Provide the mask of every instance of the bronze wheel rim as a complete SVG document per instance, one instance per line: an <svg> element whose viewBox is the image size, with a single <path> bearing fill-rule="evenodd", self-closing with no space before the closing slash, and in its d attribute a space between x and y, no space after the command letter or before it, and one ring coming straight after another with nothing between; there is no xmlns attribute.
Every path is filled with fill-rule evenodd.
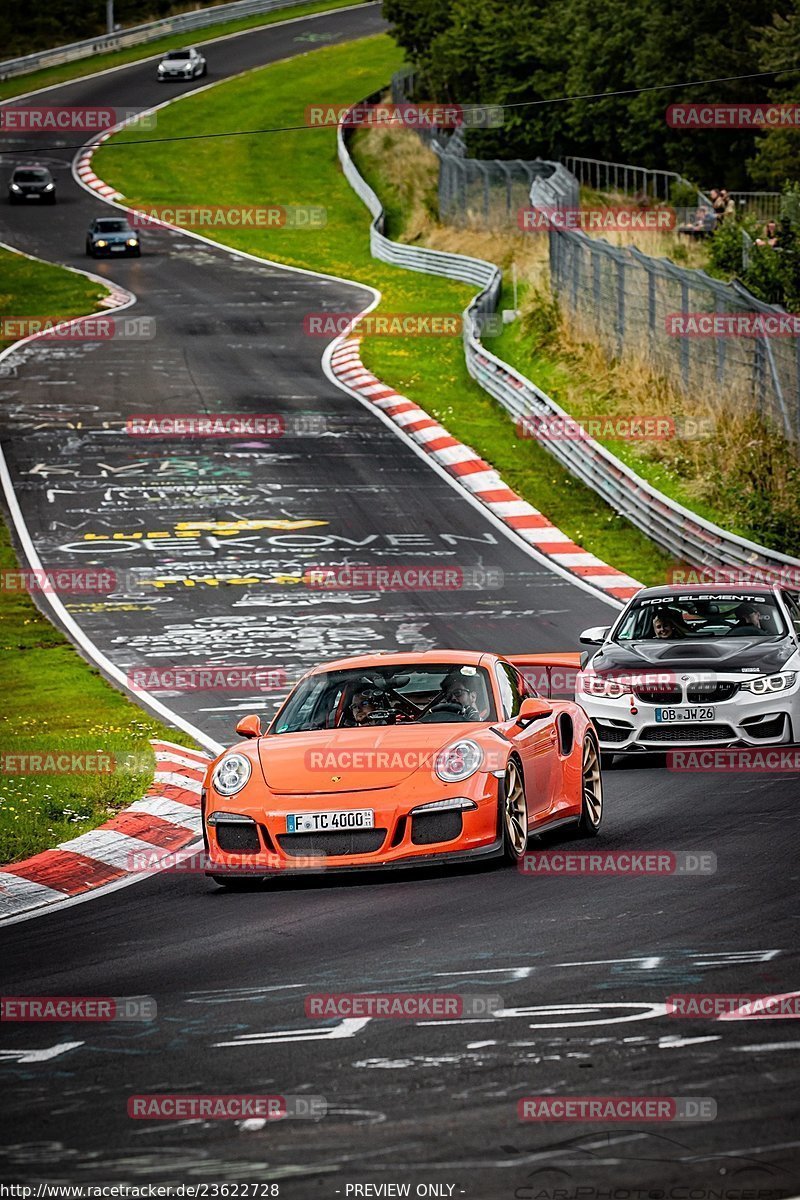
<svg viewBox="0 0 800 1200"><path fill-rule="evenodd" d="M527 845L528 834L527 827L527 807L522 776L518 765L513 759L506 767L504 817L507 840L516 858L523 854Z"/></svg>

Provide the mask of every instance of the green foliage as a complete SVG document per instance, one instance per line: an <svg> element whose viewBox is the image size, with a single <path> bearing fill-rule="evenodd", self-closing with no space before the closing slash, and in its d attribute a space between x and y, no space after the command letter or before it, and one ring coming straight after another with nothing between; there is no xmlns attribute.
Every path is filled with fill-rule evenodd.
<svg viewBox="0 0 800 1200"><path fill-rule="evenodd" d="M745 187L748 183L746 160L756 158L760 134L750 130L686 129L668 126L664 112L669 104L697 101L763 101L763 80L745 78L715 85L704 94L696 88L648 91L626 96L610 93L664 86L665 80L686 81L753 74L754 45L767 38L772 60L797 61L800 55L788 52L798 36L794 14L800 0L778 0L768 7L760 0L634 0L624 5L598 5L592 0L565 0L557 6L542 0L453 0L386 0L385 7L397 38L420 73L429 99L531 106L508 109L503 129L469 131L470 152L483 157L558 157L568 153L678 171L710 186ZM781 176L800 177L795 165ZM564 96L599 98L563 101ZM540 101L559 100L551 106Z"/></svg>
<svg viewBox="0 0 800 1200"><path fill-rule="evenodd" d="M743 269L743 229L753 238L755 235L755 227L751 221L747 224L726 220L714 233L708 244L710 261L713 273L725 278L740 277Z"/></svg>
<svg viewBox="0 0 800 1200"><path fill-rule="evenodd" d="M773 128L757 137L755 154L747 164L750 176L756 185L771 189L778 188L787 178L797 180L800 176L800 131L789 128ZM800 0L788 0L788 4L775 14L771 24L759 31L752 40L759 70L765 71L800 64ZM771 101L796 103L800 71L783 71L774 77L773 86L766 92Z"/></svg>
<svg viewBox="0 0 800 1200"><path fill-rule="evenodd" d="M695 208L698 204L698 187L688 181L680 182L675 180L670 186L670 203L673 207L680 208Z"/></svg>

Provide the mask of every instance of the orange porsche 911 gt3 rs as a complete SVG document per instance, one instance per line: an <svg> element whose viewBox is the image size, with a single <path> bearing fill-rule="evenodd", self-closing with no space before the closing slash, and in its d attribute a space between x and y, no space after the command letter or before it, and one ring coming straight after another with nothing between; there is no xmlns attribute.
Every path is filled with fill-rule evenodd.
<svg viewBox="0 0 800 1200"><path fill-rule="evenodd" d="M529 835L566 824L594 836L602 824L603 800L597 735L586 713L573 701L542 698L524 677L519 665L562 665L566 657L530 656L515 660L485 652L431 651L406 655L370 655L340 660L314 669L295 686L264 734L257 716L245 716L236 727L243 740L219 756L209 767L203 786L202 807L208 874L227 887L251 885L254 878L286 873L417 866L440 862L462 862L496 856L515 863L523 856Z"/></svg>

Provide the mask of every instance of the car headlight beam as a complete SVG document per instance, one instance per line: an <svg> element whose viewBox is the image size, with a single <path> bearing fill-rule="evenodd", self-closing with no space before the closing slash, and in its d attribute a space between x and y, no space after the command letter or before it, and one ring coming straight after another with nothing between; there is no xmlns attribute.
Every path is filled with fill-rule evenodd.
<svg viewBox="0 0 800 1200"><path fill-rule="evenodd" d="M241 754L233 753L224 756L217 764L212 774L212 784L217 793L224 796L233 796L242 790L249 780L251 773L251 764L249 759Z"/></svg>

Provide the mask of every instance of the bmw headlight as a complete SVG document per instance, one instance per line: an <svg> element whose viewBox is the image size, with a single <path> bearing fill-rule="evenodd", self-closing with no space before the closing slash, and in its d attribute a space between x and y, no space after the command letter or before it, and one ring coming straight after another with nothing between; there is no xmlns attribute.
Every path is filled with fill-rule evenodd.
<svg viewBox="0 0 800 1200"><path fill-rule="evenodd" d="M631 683L627 681L604 676L593 673L588 673L579 677L578 688L586 694L591 696L617 699L632 693Z"/></svg>
<svg viewBox="0 0 800 1200"><path fill-rule="evenodd" d="M795 684L797 673L793 672L785 672L766 676L760 676L746 681L741 684L741 690L750 692L755 695L763 695L776 693L789 689Z"/></svg>
<svg viewBox="0 0 800 1200"><path fill-rule="evenodd" d="M215 768L212 777L213 786L217 793L226 796L231 796L236 794L244 788L251 774L251 764L249 759L241 754L233 753L222 758Z"/></svg>
<svg viewBox="0 0 800 1200"><path fill-rule="evenodd" d="M11 183L10 190L14 192L21 192L21 186L16 183Z"/></svg>
<svg viewBox="0 0 800 1200"><path fill-rule="evenodd" d="M440 752L435 761L435 774L444 782L450 783L462 781L476 772L483 763L483 752L480 746L472 740L467 739L454 743Z"/></svg>
<svg viewBox="0 0 800 1200"><path fill-rule="evenodd" d="M46 192L50 192L50 191L54 190L55 184L51 182L47 184L46 185L43 190Z"/></svg>

